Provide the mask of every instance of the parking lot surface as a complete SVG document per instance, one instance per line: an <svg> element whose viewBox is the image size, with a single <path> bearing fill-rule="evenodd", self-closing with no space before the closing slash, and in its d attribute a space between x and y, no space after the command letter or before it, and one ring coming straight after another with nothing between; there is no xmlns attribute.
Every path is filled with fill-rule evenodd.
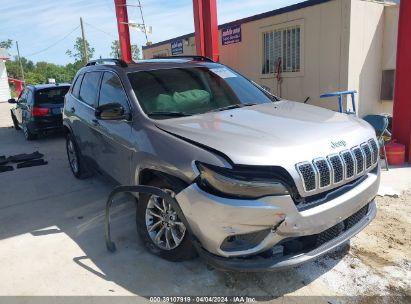
<svg viewBox="0 0 411 304"><path fill-rule="evenodd" d="M70 171L65 150L65 141L61 134L52 134L34 141L26 141L22 133L13 129L9 113L10 104L0 103L0 155L11 155L38 151L44 154L47 165L21 169L0 173L0 295L43 295L47 296L70 295L104 296L129 295L143 301L149 301L151 296L197 296L201 295L230 296L247 296L270 301L298 300L294 296L318 296L314 302L328 303L333 296L395 296L396 301L402 302L411 290L410 236L411 192L406 190L399 198L381 198L377 200L379 212L375 221L351 241L351 248L346 246L336 253L291 270L273 273L248 274L244 273L224 273L209 268L199 259L181 263L171 263L155 257L146 251L136 233L133 203L124 202L114 209L113 235L119 251L110 254L105 248L103 227L104 209L107 196L114 185L98 176L83 180L76 180ZM363 298L338 298L344 301L367 301ZM411 184L405 183L404 189L411 188ZM405 171L404 176L411 172Z"/></svg>

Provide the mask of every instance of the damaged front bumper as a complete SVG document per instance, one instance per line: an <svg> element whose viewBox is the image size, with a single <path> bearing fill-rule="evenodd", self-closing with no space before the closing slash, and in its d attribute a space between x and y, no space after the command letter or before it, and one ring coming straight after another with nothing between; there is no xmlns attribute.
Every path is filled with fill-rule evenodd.
<svg viewBox="0 0 411 304"><path fill-rule="evenodd" d="M256 255L249 257L236 257L226 258L212 254L199 246L197 249L201 258L202 258L209 264L219 270L247 272L270 271L275 271L297 266L303 263L314 260L334 250L348 241L370 223L376 217L376 205L373 200L369 205L368 211L364 217L352 227L325 243L309 251L286 255L278 255L274 254L270 256L265 255Z"/></svg>
<svg viewBox="0 0 411 304"><path fill-rule="evenodd" d="M261 252L266 256L268 252L272 252L275 257L281 254L281 258L265 260L261 265L270 268L281 268L300 263L328 252L347 240L367 225L375 215L375 205L373 201L379 186L379 168L370 173L349 189L336 196L332 196L324 201L309 208L299 209L289 195L266 197L254 200L235 199L218 197L202 190L194 183L179 193L176 198L193 233L201 244L200 255L208 260L217 267L224 265L228 268L241 269L236 267L237 263L242 264L245 269L254 267L254 257L259 260ZM340 230L332 232L339 236L326 243L316 241L315 236L324 241L324 233L328 233L331 228ZM346 221L362 209L362 218L348 225ZM295 243L290 246L288 242Z"/></svg>

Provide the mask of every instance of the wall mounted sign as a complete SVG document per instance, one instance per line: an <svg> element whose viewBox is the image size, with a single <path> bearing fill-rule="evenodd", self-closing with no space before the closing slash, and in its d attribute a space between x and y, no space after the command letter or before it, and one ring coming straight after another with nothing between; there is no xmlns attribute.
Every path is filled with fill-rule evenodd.
<svg viewBox="0 0 411 304"><path fill-rule="evenodd" d="M241 42L241 25L236 25L234 26L227 27L223 29L222 30L222 45L227 45L235 43Z"/></svg>
<svg viewBox="0 0 411 304"><path fill-rule="evenodd" d="M171 42L171 54L174 55L178 55L183 54L183 42L180 38L180 40L175 40Z"/></svg>

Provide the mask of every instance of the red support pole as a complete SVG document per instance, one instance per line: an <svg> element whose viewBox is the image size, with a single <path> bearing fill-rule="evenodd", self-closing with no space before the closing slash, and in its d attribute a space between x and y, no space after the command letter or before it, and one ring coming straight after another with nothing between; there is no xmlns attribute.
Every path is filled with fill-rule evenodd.
<svg viewBox="0 0 411 304"><path fill-rule="evenodd" d="M129 29L128 20L128 15L127 11L126 0L114 0L117 20L120 47L121 53L121 57L124 61L128 63L132 62L131 46Z"/></svg>
<svg viewBox="0 0 411 304"><path fill-rule="evenodd" d="M216 0L193 0L194 21L195 25L195 39L197 54L198 55L209 57L215 61L219 61L219 37L217 17L217 9Z"/></svg>
<svg viewBox="0 0 411 304"><path fill-rule="evenodd" d="M397 55L396 64L395 91L394 95L393 116L393 137L399 142L406 145L406 158L408 157L410 149L411 125L411 101L409 88L411 81L411 58L410 54L411 46L411 1L406 1L404 0L400 2L400 8L398 30Z"/></svg>

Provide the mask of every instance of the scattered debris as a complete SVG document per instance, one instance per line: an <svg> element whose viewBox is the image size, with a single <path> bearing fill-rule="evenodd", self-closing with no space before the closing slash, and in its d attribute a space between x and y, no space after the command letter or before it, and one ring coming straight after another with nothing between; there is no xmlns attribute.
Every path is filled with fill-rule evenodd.
<svg viewBox="0 0 411 304"><path fill-rule="evenodd" d="M390 197L397 198L400 196L400 193L391 187L382 185L380 185L377 195L382 197L386 196Z"/></svg>

